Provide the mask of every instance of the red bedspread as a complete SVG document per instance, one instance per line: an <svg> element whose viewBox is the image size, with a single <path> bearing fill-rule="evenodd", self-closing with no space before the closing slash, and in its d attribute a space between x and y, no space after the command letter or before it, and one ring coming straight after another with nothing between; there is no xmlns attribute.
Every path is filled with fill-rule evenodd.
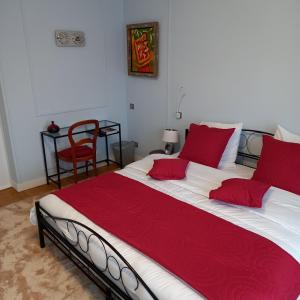
<svg viewBox="0 0 300 300"><path fill-rule="evenodd" d="M98 225L139 250L182 279L191 286L209 299L291 299L295 300L300 293L300 264L274 243L258 235L248 231L206 212L184 203L140 183L117 174L111 173L70 187L54 193L60 198Z"/></svg>

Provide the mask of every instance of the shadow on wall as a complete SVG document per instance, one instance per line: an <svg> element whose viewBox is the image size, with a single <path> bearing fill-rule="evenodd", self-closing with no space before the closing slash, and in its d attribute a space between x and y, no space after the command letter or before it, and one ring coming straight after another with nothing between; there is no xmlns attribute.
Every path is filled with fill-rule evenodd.
<svg viewBox="0 0 300 300"><path fill-rule="evenodd" d="M8 157L8 153L11 153L11 151L8 151L10 147L9 148L9 143L8 132L4 132L8 130L7 125L5 114L3 98L1 86L0 87L0 171L1 169L0 176L0 190L3 189L7 188L11 186L11 181L9 167L12 163L12 157L10 160Z"/></svg>

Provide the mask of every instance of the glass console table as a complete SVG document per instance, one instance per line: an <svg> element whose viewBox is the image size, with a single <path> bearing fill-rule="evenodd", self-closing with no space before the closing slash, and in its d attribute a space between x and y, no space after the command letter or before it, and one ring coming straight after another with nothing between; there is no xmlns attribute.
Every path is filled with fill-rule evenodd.
<svg viewBox="0 0 300 300"><path fill-rule="evenodd" d="M73 170L66 170L62 171L60 167L60 162L57 154L58 152L57 139L68 138L68 131L69 127L65 127L60 129L60 131L56 133L52 133L45 131L40 132L42 144L43 156L47 185L51 182L55 183L60 190L61 186L61 175L68 172ZM101 163L106 162L108 166L110 162L118 164L121 168L123 167L122 156L121 133L121 127L120 123L115 122L107 120L100 120L99 123L100 130L99 137L105 139L105 143L106 159L97 161L97 163ZM113 135L118 135L119 146L120 156L120 160L121 161L117 162L109 158L108 138ZM50 139L54 145L54 154L55 158L56 170L54 174L50 174L48 167L48 163L47 159L45 141L46 138ZM92 129L87 126L83 126L76 131L74 131L73 135L84 134L88 134ZM80 169L86 166L81 166L77 168Z"/></svg>

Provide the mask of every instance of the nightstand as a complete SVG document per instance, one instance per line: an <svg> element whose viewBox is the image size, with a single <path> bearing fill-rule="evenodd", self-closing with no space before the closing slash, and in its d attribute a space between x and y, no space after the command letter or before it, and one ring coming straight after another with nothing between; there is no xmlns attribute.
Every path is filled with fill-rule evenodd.
<svg viewBox="0 0 300 300"><path fill-rule="evenodd" d="M165 154L165 150L159 149L155 150L153 150L149 152L149 155L154 154Z"/></svg>

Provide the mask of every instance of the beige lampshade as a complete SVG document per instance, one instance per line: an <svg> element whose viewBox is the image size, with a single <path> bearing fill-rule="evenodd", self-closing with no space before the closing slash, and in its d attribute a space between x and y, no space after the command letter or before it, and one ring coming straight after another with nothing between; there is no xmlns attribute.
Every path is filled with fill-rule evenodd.
<svg viewBox="0 0 300 300"><path fill-rule="evenodd" d="M163 136L162 141L167 143L171 143L175 144L178 143L178 131L173 129L165 129L163 133Z"/></svg>

